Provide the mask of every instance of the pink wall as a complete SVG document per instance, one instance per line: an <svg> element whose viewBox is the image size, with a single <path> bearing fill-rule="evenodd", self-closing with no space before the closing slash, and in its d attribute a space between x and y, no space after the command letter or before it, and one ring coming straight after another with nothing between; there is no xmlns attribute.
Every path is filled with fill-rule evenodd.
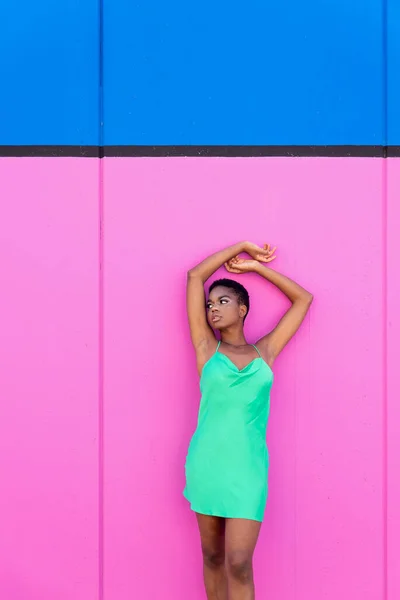
<svg viewBox="0 0 400 600"><path fill-rule="evenodd" d="M2 600L95 600L98 596L98 239L98 161L89 159L4 159L0 159L0 177L2 193L2 217L0 221L0 328L2 340L0 346L0 482L0 596Z"/></svg>
<svg viewBox="0 0 400 600"><path fill-rule="evenodd" d="M87 159L1 159L0 178L6 183L7 217L0 222L1 328L6 343L0 345L0 379L3 392L0 407L0 471L7 494L0 494L0 591L7 600L129 600L133 599L202 600L200 551L194 518L182 496L185 450L195 425L199 392L185 315L184 290L186 269L209 252L242 238L278 244L279 258L274 265L313 291L316 297L309 318L277 363L268 436L271 457L270 494L256 560L256 582L260 599L303 600L397 600L399 593L400 488L399 483L399 379L395 350L400 333L397 234L400 222L398 162L375 159L204 159L103 159L103 195L99 197L99 161ZM287 306L278 292L252 275L243 277L253 300L248 325L249 341L267 330ZM104 238L99 249L99 216L104 223ZM104 266L99 285L99 260ZM105 305L101 320L97 308Z"/></svg>
<svg viewBox="0 0 400 600"><path fill-rule="evenodd" d="M399 265L400 251L400 240L399 236L400 228L400 163L398 159L387 160L386 184L387 192L387 229L384 233L387 240L387 354L384 358L387 362L387 378L384 383L384 392L386 396L387 421L384 431L384 458L387 462L387 492L385 500L386 504L387 528L387 546L388 600L395 600L400 599L400 379L399 356L400 324L400 269Z"/></svg>

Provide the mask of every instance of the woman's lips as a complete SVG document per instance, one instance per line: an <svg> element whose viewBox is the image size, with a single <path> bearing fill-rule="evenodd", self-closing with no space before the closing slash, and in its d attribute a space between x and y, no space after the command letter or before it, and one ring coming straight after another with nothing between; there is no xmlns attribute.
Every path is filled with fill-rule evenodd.
<svg viewBox="0 0 400 600"><path fill-rule="evenodd" d="M213 321L211 322L216 322L220 320L222 318L218 315L214 315L215 316L212 316L211 320Z"/></svg>

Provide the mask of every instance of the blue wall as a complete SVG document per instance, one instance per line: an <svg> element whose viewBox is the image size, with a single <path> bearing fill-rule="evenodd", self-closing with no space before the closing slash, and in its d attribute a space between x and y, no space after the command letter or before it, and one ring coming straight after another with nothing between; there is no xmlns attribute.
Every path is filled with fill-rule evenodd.
<svg viewBox="0 0 400 600"><path fill-rule="evenodd" d="M247 4L225 0L162 2L158 0L105 0L104 22L105 144L379 144L383 142L383 36L381 0L311 0L307 3L290 0L272 2L250 0Z"/></svg>
<svg viewBox="0 0 400 600"><path fill-rule="evenodd" d="M388 95L388 144L393 145L400 145L400 4L399 0L387 0L387 71L388 83L387 87Z"/></svg>
<svg viewBox="0 0 400 600"><path fill-rule="evenodd" d="M0 4L0 144L9 145L40 144L61 144L84 145L99 144L99 0L11 0Z"/></svg>
<svg viewBox="0 0 400 600"><path fill-rule="evenodd" d="M104 18L104 144L370 144L400 144L400 83L400 8L398 0L367 0L312 0L308 2L251 0L247 4L225 0L200 2L148 0L103 0ZM0 80L4 91L0 96L0 144L99 144L100 5L98 0L37 0L17 0L3 5L0 11ZM388 12L388 73L386 78L386 43L383 19ZM386 113L390 129L386 133Z"/></svg>

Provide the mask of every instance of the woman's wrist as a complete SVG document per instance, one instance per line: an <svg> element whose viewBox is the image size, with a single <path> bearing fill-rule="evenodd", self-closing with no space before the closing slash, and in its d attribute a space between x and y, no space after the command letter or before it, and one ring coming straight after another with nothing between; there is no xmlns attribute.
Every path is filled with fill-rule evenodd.
<svg viewBox="0 0 400 600"><path fill-rule="evenodd" d="M271 272L271 269L264 264L260 262L257 261L257 264L255 268L255 272L260 275L268 279L268 273Z"/></svg>
<svg viewBox="0 0 400 600"><path fill-rule="evenodd" d="M247 252L247 248L248 242L239 242L225 249L230 251L230 258L234 258L235 257L239 254L245 252Z"/></svg>

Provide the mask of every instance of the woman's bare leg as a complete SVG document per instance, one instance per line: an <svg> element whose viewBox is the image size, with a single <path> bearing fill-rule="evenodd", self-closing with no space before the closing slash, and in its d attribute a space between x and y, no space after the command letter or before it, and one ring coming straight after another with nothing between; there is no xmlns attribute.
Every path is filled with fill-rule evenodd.
<svg viewBox="0 0 400 600"><path fill-rule="evenodd" d="M256 545L261 525L261 522L243 519L226 519L225 534L225 548L227 563L227 570L229 593L229 600L255 600L255 594L252 562L254 550Z"/></svg>
<svg viewBox="0 0 400 600"><path fill-rule="evenodd" d="M225 566L225 519L201 514L196 514L200 532L201 544L203 556L203 569L207 600L227 600L227 586Z"/></svg>

